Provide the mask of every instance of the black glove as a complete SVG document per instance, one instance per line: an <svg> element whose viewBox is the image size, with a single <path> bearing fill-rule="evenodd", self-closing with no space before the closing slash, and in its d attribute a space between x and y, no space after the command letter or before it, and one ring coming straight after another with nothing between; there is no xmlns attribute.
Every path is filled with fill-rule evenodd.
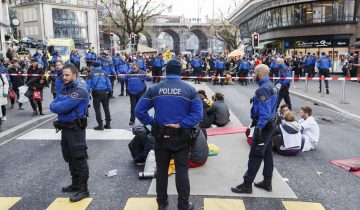
<svg viewBox="0 0 360 210"><path fill-rule="evenodd" d="M253 138L252 138L255 143L260 146L262 146L264 143L262 136L262 130L259 128L255 128L253 136Z"/></svg>
<svg viewBox="0 0 360 210"><path fill-rule="evenodd" d="M111 92L107 92L108 99L109 98L111 97Z"/></svg>
<svg viewBox="0 0 360 210"><path fill-rule="evenodd" d="M257 120L252 120L252 122L250 126L251 127L255 127L257 124Z"/></svg>

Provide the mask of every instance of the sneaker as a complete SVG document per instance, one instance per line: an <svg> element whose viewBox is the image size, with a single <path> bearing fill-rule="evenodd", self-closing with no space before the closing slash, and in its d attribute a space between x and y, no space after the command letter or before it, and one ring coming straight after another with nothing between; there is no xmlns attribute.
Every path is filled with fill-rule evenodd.
<svg viewBox="0 0 360 210"><path fill-rule="evenodd" d="M247 183L243 183L235 187L232 187L231 190L232 192L237 193L252 194L252 185Z"/></svg>
<svg viewBox="0 0 360 210"><path fill-rule="evenodd" d="M7 120L6 116L4 116L0 119L2 119L2 121L6 121Z"/></svg>
<svg viewBox="0 0 360 210"><path fill-rule="evenodd" d="M70 198L70 202L77 202L89 197L90 196L89 191L84 191L86 192L77 192L72 196Z"/></svg>

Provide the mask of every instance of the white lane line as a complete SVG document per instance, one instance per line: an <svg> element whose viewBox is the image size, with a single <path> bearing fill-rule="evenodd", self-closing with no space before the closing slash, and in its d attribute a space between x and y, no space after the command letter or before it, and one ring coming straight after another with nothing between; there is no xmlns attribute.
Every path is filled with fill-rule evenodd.
<svg viewBox="0 0 360 210"><path fill-rule="evenodd" d="M130 130L122 129L112 129L101 131L96 131L92 129L86 129L86 139L89 140L131 140L134 136ZM54 129L35 129L17 138L17 140L61 140L61 132L56 133Z"/></svg>

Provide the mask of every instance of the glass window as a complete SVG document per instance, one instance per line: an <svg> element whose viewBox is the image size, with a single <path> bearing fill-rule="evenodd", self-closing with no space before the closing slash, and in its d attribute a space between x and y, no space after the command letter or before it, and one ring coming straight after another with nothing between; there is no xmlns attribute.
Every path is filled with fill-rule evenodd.
<svg viewBox="0 0 360 210"><path fill-rule="evenodd" d="M294 6L288 6L287 9L288 19L289 25L294 25Z"/></svg>
<svg viewBox="0 0 360 210"><path fill-rule="evenodd" d="M333 17L333 21L344 21L343 16L344 18L344 0L338 0L333 3L333 11L332 13Z"/></svg>
<svg viewBox="0 0 360 210"><path fill-rule="evenodd" d="M332 20L332 8L333 6L331 1L326 1L322 3L323 9L324 7L323 11L325 12L324 14L325 18L325 22L331 22Z"/></svg>
<svg viewBox="0 0 360 210"><path fill-rule="evenodd" d="M305 5L301 4L297 4L299 5L294 5L294 14L295 24L305 24L306 20L306 9Z"/></svg>
<svg viewBox="0 0 360 210"><path fill-rule="evenodd" d="M321 23L325 21L325 13L324 9L326 8L322 7L321 3L314 3L313 6L313 23Z"/></svg>
<svg viewBox="0 0 360 210"><path fill-rule="evenodd" d="M306 24L310 24L313 23L313 13L312 4L305 4L307 5L303 5L305 6L306 16Z"/></svg>
<svg viewBox="0 0 360 210"><path fill-rule="evenodd" d="M345 0L344 5L345 11L344 9L345 17L344 16L345 20L346 21L354 21L355 4L355 1L353 0Z"/></svg>
<svg viewBox="0 0 360 210"><path fill-rule="evenodd" d="M282 21L282 26L288 26L289 24L288 25L287 14L287 7L282 7L281 9L282 19L281 17Z"/></svg>

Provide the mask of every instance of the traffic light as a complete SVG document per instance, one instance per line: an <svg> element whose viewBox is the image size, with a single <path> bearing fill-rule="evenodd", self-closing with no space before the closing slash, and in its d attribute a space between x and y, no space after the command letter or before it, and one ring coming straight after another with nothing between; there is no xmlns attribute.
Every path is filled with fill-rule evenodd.
<svg viewBox="0 0 360 210"><path fill-rule="evenodd" d="M258 47L259 43L259 34L258 33L254 33L252 36L253 47Z"/></svg>
<svg viewBox="0 0 360 210"><path fill-rule="evenodd" d="M130 36L130 40L132 45L135 45L136 41L136 34L135 33L131 33Z"/></svg>
<svg viewBox="0 0 360 210"><path fill-rule="evenodd" d="M114 33L112 32L114 31L110 31L109 34L110 38L113 38Z"/></svg>

